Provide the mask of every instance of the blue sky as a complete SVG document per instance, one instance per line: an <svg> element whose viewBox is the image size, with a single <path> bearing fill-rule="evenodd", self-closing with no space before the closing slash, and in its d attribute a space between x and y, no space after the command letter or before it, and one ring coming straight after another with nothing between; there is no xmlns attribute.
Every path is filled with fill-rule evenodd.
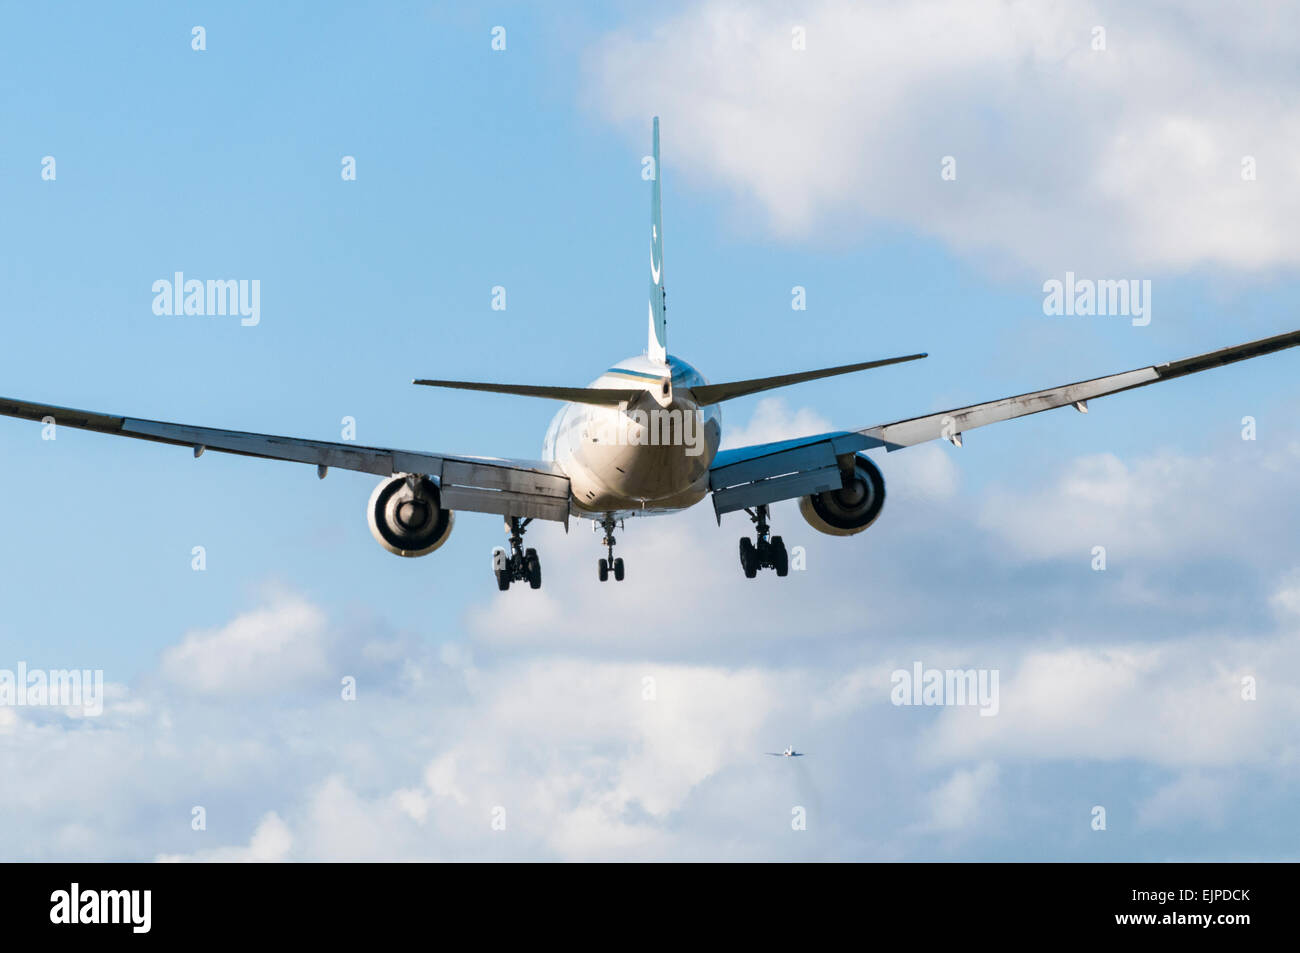
<svg viewBox="0 0 1300 953"><path fill-rule="evenodd" d="M719 381L928 350L928 360L728 404L723 425L758 440L816 425L858 427L1194 354L1295 328L1296 261L1270 230L1296 203L1292 116L1269 114L1278 89L1258 30L1232 32L1221 68L1197 59L1201 35L1157 5L1139 16L1108 4L1020 21L1002 4L973 4L1003 49L950 56L897 6L812 5L805 60L785 61L792 20L775 8L702 1L651 16L634 5L391 5L5 6L0 34L1 394L74 408L330 440L350 415L363 445L535 458L554 405L412 387L415 376L579 385L644 346L647 189L639 175L652 113L661 114L670 349ZM1064 410L968 434L964 449L926 447L882 460L892 497L879 526L852 540L817 539L788 505L777 527L811 554L808 573L747 583L735 562L738 516L717 530L707 509L622 532L627 588L596 588L597 541L584 524L535 532L547 566L544 593L494 591L488 554L503 538L497 517L466 515L436 555L401 561L375 546L364 521L369 477L181 450L0 420L6 506L0 665L102 668L117 694L101 724L18 713L0 735L16 764L67 760L32 789L16 771L0 784L0 854L21 857L267 856L590 857L621 844L627 856L1059 859L1277 858L1289 829L1294 747L1275 733L1299 704L1290 684L1214 744L1179 732L1215 680L1291 658L1297 374L1287 354L1094 403L1088 418ZM1034 698L1057 676L1081 687L1051 732L1024 707L989 734L957 712L903 712L887 704L889 670L928 658L999 669ZM1153 319L1043 316L1042 282L1065 273L1153 280ZM190 277L260 279L262 321L153 315L151 284L180 270ZM854 74L852 36L873 35L871 20L930 53L886 78ZM92 800L58 786L89 750L135 752L131 772L107 762ZM646 670L683 685L671 715L625 714ZM457 833L497 803L522 805L513 839ZM1234 113L1207 91L1236 62L1251 107ZM1099 707L1156 723L1129 747ZM1111 23L1111 60L1085 60L1091 23ZM792 742L817 754L792 767L749 757ZM338 672L361 673L364 705L337 701ZM814 803L811 829L790 838L789 803ZM1235 164L1244 152L1261 156L1261 181L1242 185ZM1100 836L1086 826L1092 804L1111 805L1112 829ZM331 837L329 817L371 833L353 842ZM190 831L190 805L209 805L211 829ZM1087 568L1093 543L1113 553L1106 574ZM726 82L791 69L787 83ZM959 157L956 183L937 175L946 153ZM1009 83L1002 69L1020 56L1030 72ZM1242 416L1257 418L1259 440L1241 441ZM792 286L807 288L808 310L790 310ZM490 310L492 286L507 288L507 310ZM341 157L356 157L357 181L340 179ZM194 545L207 548L207 571L190 570ZM506 26L507 50L490 50L493 26ZM1131 91L1156 68L1175 79ZM193 25L206 27L206 51L190 49ZM57 179L41 180L42 156L56 157Z"/></svg>

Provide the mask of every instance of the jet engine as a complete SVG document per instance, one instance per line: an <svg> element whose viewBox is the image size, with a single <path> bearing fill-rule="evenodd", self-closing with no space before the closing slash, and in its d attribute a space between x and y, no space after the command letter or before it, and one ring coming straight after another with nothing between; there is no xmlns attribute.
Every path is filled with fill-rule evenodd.
<svg viewBox="0 0 1300 953"><path fill-rule="evenodd" d="M454 522L454 513L441 507L439 487L426 476L415 474L401 474L382 481L373 492L368 505L368 523L373 536L389 552L406 557L425 556L441 546L449 536Z"/></svg>
<svg viewBox="0 0 1300 953"><path fill-rule="evenodd" d="M842 488L805 496L799 501L800 512L812 527L825 534L844 536L856 534L868 528L879 516L885 502L885 484L882 473L868 457L858 454L853 457L853 473L844 472L844 484Z"/></svg>

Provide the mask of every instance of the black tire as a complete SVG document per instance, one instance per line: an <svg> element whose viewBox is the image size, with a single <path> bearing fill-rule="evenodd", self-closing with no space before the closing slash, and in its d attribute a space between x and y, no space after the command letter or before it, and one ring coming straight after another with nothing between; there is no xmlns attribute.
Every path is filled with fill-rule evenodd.
<svg viewBox="0 0 1300 953"><path fill-rule="evenodd" d="M541 575L540 560L535 550L528 549L525 559L525 566L530 587L535 590L541 588Z"/></svg>
<svg viewBox="0 0 1300 953"><path fill-rule="evenodd" d="M497 580L498 587L500 591L508 591L510 584L510 576L508 570L493 570Z"/></svg>
<svg viewBox="0 0 1300 953"><path fill-rule="evenodd" d="M788 575L789 566L788 559L788 553L781 536L773 536L771 543L772 543L771 550L772 560L778 577L784 577Z"/></svg>
<svg viewBox="0 0 1300 953"><path fill-rule="evenodd" d="M614 576L616 581L623 581L624 577L624 562L621 557L614 560Z"/></svg>
<svg viewBox="0 0 1300 953"><path fill-rule="evenodd" d="M758 559L753 542L747 537L742 537L739 543L740 561L746 578L755 578L758 570Z"/></svg>
<svg viewBox="0 0 1300 953"><path fill-rule="evenodd" d="M607 581L609 570L606 559L602 557L598 563L598 570L599 578L601 582Z"/></svg>

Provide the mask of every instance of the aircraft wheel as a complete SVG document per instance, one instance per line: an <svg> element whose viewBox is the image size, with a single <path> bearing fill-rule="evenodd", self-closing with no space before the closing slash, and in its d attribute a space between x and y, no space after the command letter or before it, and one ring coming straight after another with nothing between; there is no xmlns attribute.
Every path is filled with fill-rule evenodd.
<svg viewBox="0 0 1300 953"><path fill-rule="evenodd" d="M599 578L601 582L607 581L609 572L609 569L606 558L599 558L598 569Z"/></svg>
<svg viewBox="0 0 1300 953"><path fill-rule="evenodd" d="M781 536L774 536L772 539L772 545L771 549L772 561L778 577L784 577L788 575L789 564L788 563L788 553Z"/></svg>
<svg viewBox="0 0 1300 953"><path fill-rule="evenodd" d="M739 544L740 561L746 578L755 578L758 570L758 560L753 542L747 537L742 537Z"/></svg>
<svg viewBox="0 0 1300 953"><path fill-rule="evenodd" d="M541 575L540 560L535 550L530 548L525 552L525 568L527 573L529 584L532 589L539 589L541 586Z"/></svg>
<svg viewBox="0 0 1300 953"><path fill-rule="evenodd" d="M615 559L613 568L615 580L618 581L623 581L624 577L624 562L621 557Z"/></svg>
<svg viewBox="0 0 1300 953"><path fill-rule="evenodd" d="M508 570L496 569L494 573L496 577L499 591L508 591L510 584L510 576Z"/></svg>

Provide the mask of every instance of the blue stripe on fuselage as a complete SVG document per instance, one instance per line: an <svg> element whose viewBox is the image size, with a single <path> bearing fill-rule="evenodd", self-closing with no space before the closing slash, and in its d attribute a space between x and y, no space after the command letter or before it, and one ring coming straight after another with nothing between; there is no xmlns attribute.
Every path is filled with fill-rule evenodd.
<svg viewBox="0 0 1300 953"><path fill-rule="evenodd" d="M612 368L606 371L607 374L614 374L655 381L663 380L669 374L655 374L630 370L619 368Z"/></svg>

